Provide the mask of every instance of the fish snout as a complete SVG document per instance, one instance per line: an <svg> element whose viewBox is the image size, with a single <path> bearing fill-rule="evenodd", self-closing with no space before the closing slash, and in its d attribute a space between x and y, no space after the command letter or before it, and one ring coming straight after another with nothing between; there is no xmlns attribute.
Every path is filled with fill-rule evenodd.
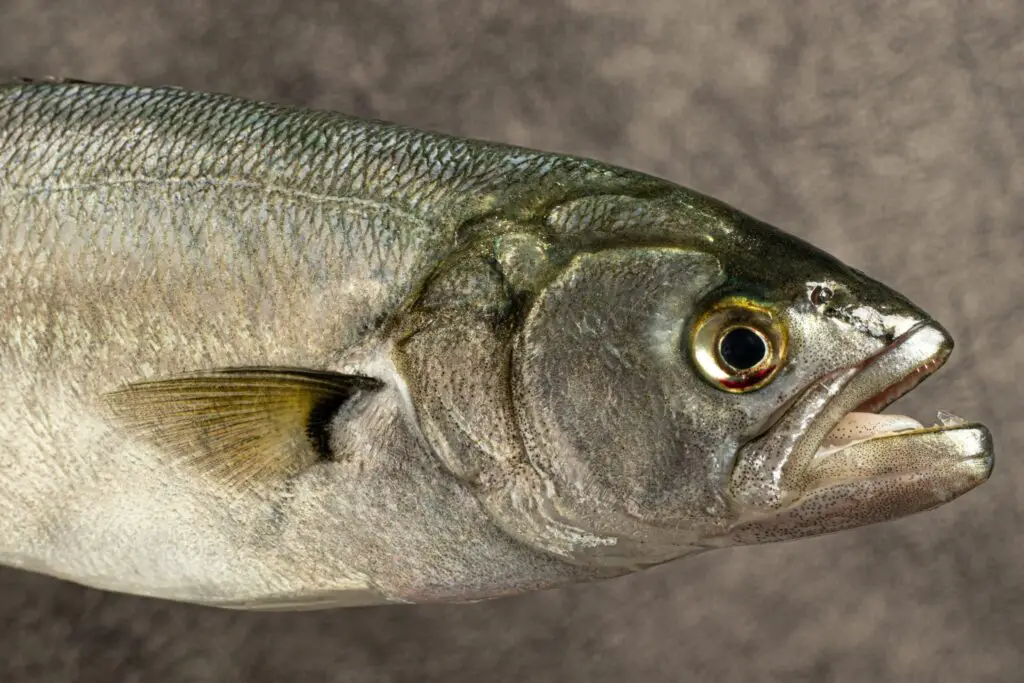
<svg viewBox="0 0 1024 683"><path fill-rule="evenodd" d="M810 386L765 434L741 449L726 492L733 506L734 520L724 537L730 543L758 543L822 534L893 519L935 508L966 493L990 478L994 463L993 436L985 426L940 412L938 425L924 426L909 417L876 413L922 381L944 363L952 346L948 334L940 326L923 322L908 329L881 352L860 363L828 375Z"/></svg>

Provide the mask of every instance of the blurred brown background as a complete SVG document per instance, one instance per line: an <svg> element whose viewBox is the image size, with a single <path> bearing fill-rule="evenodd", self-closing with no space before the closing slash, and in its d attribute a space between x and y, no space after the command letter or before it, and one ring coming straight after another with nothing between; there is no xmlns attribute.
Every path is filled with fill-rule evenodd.
<svg viewBox="0 0 1024 683"><path fill-rule="evenodd" d="M720 197L807 239L906 293L950 328L959 345L948 367L900 404L900 409L930 421L939 406L991 425L999 448L993 481L940 511L836 536L768 547L721 551L610 583L469 606L388 608L287 615L235 613L101 593L39 576L0 570L0 682L231 682L494 681L1024 681L1024 469L1017 449L1023 440L1024 305L1024 2L998 1L898 0L854 3L663 0L345 0L0 0L0 72L177 85L330 108L461 134L586 155L652 172Z"/></svg>

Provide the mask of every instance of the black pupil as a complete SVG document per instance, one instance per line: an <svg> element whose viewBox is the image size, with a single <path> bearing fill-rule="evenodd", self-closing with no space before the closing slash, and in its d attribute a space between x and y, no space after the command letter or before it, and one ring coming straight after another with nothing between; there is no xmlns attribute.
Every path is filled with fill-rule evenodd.
<svg viewBox="0 0 1024 683"><path fill-rule="evenodd" d="M720 352L723 360L732 368L736 370L748 370L762 362L768 351L766 344L763 338L751 329L742 327L730 330L722 339L720 345Z"/></svg>

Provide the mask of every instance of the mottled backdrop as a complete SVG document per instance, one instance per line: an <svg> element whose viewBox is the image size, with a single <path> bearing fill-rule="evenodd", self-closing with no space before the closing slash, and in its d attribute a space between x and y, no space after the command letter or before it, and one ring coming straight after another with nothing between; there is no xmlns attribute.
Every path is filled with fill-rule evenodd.
<svg viewBox="0 0 1024 683"><path fill-rule="evenodd" d="M553 681L1021 681L1024 674L1024 466L1021 461L1024 347L1024 4L1015 0L896 0L858 3L652 0L190 0L0 0L0 72L179 85L330 108L461 134L592 156L652 172L712 194L812 241L909 295L948 326L959 344L948 367L899 405L924 419L939 406L988 423L996 434L997 462L993 481L940 511L836 536L768 547L722 551L604 584L469 606L386 608L289 615L245 614L111 595L16 571L0 571L0 682L180 682Z"/></svg>

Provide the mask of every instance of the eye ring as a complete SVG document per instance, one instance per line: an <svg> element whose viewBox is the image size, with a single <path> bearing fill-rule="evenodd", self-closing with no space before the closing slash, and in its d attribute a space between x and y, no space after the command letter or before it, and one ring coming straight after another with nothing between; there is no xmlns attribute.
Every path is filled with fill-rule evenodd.
<svg viewBox="0 0 1024 683"><path fill-rule="evenodd" d="M699 318L693 328L690 340L692 357L696 366L706 380L718 389L731 393L748 393L764 387L772 381L786 360L788 337L786 330L776 314L766 307L741 297L729 297L719 302Z"/></svg>

